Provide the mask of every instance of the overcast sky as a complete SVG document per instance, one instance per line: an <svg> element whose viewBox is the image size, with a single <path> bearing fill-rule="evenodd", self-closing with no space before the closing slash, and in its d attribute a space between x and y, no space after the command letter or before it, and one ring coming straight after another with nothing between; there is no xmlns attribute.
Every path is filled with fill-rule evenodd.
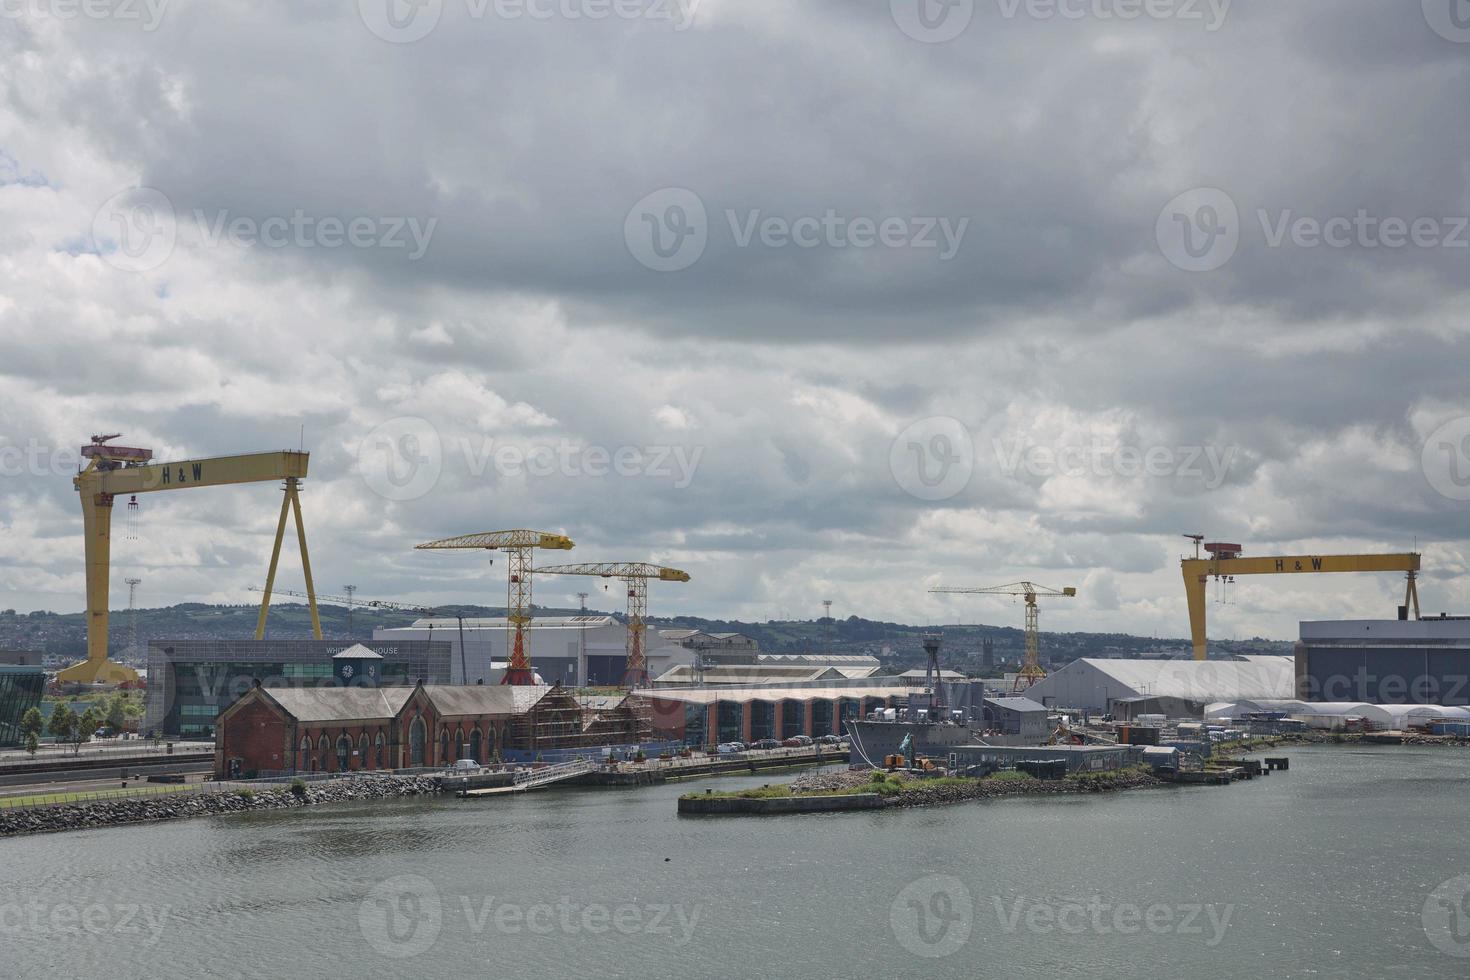
<svg viewBox="0 0 1470 980"><path fill-rule="evenodd" d="M82 521L69 477L90 434L107 431L177 459L306 445L312 454L304 506L318 590L419 601L504 602L504 564L473 554L413 552L415 542L472 531L524 527L568 533L578 547L544 561L651 560L689 570L691 583L654 586L650 611L751 619L854 615L916 623L1022 623L1012 601L929 595L933 585L996 585L1025 578L1080 593L1042 608L1043 628L1186 635L1179 557L1196 531L1260 554L1423 549L1426 611L1470 611L1464 575L1470 531L1470 305L1470 18L1461 0L425 0L4 0L0 29L0 607L83 609ZM280 493L273 485L147 495L115 517L113 606L126 604L125 574L141 576L140 603L243 602L263 579ZM1295 637L1298 619L1392 616L1403 582L1388 576L1243 581L1210 613L1212 637ZM572 605L580 580L542 579L537 601ZM621 591L594 581L592 605L621 609ZM293 556L279 584L301 587Z"/></svg>

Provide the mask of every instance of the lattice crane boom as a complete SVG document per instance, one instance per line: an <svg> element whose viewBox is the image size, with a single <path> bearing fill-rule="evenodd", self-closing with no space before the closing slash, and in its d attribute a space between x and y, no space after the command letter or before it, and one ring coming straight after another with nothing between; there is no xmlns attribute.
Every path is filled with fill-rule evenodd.
<svg viewBox="0 0 1470 980"><path fill-rule="evenodd" d="M606 563L588 563L542 567L535 570L540 574L557 574L591 576L621 579L627 586L628 618L627 657L623 685L631 690L645 687L649 684L645 648L648 581L681 582L691 581L688 573L678 569L641 562L610 562Z"/></svg>
<svg viewBox="0 0 1470 980"><path fill-rule="evenodd" d="M1012 689L1016 692L1022 691L1047 676L1039 661L1039 608L1037 602L1037 596L1056 597L1074 597L1078 594L1075 586L1057 589L1025 581L1000 586L988 587L938 587L928 590L936 594L998 595L1018 596L1024 598L1026 607L1025 620L1025 659Z"/></svg>
<svg viewBox="0 0 1470 980"><path fill-rule="evenodd" d="M437 540L417 545L416 550L501 550L506 552L509 566L506 609L509 633L510 662L501 683L513 685L530 685L535 683L531 663L527 628L532 618L532 552L536 547L552 550L571 550L575 545L569 537L549 532L520 529L516 530L483 532Z"/></svg>

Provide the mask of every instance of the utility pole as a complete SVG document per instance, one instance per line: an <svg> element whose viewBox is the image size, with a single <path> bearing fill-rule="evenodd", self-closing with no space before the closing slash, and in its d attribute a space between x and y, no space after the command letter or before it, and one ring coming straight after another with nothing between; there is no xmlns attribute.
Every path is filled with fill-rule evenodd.
<svg viewBox="0 0 1470 980"><path fill-rule="evenodd" d="M587 676L586 644L586 628L584 622L578 630L579 650L579 662L577 666L579 677L579 683L585 686L590 683ZM575 593L579 599L581 615L585 616L588 612L586 603L590 593L586 592Z"/></svg>
<svg viewBox="0 0 1470 980"><path fill-rule="evenodd" d="M128 652L132 655L136 655L138 644L137 612L135 603L136 587L143 581L135 576L124 579L129 587L129 604L128 608L129 618L129 647Z"/></svg>
<svg viewBox="0 0 1470 980"><path fill-rule="evenodd" d="M355 593L358 587L352 584L342 586L347 598L347 629L348 637L351 638L353 634L353 620L354 598Z"/></svg>
<svg viewBox="0 0 1470 980"><path fill-rule="evenodd" d="M831 608L833 604L833 600L828 599L821 601L824 608L824 621L825 619L824 632L826 636L829 655L832 651L832 648L835 642L835 623L832 619L831 612Z"/></svg>

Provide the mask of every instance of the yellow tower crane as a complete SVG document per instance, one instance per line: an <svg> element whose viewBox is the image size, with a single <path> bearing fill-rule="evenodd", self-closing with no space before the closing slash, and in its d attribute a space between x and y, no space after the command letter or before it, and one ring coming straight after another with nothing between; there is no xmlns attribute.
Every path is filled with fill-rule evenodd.
<svg viewBox="0 0 1470 980"><path fill-rule="evenodd" d="M1076 587L1067 587L1059 590L1024 581L1007 585L985 588L951 587L938 587L931 589L930 593L943 594L989 595L1022 596L1025 601L1025 658L1013 688L1015 692L1024 690L1045 677L1046 673L1039 663L1038 596L1059 597L1075 597L1077 593Z"/></svg>
<svg viewBox="0 0 1470 980"><path fill-rule="evenodd" d="M433 541L415 546L419 550L503 550L509 559L507 604L510 656L507 672L501 680L504 685L531 685L536 682L531 667L529 644L526 629L532 619L532 549L572 550L574 542L566 536L546 532L527 530L511 530L478 533Z"/></svg>
<svg viewBox="0 0 1470 980"><path fill-rule="evenodd" d="M119 434L97 435L80 452L90 463L73 479L82 506L85 549L87 605L87 660L58 672L58 682L117 684L137 680L136 671L108 659L110 536L113 501L119 495L282 480L285 492L273 546L256 638L263 636L270 591L276 571L288 513L293 511L308 595L314 593L298 490L308 470L309 453L287 451L154 463L151 449L108 445ZM315 637L322 636L314 598L310 605Z"/></svg>
<svg viewBox="0 0 1470 980"><path fill-rule="evenodd" d="M1235 575L1364 572L1404 572L1407 580L1404 608L1405 617L1411 612L1415 619L1421 618L1416 581L1421 565L1421 556L1416 553L1243 557L1241 544L1216 542L1204 543L1204 535L1184 535L1195 543L1195 556L1181 561L1189 615L1194 659L1199 662L1207 659L1206 618L1206 584L1210 577L1232 581ZM1200 556L1201 547L1208 555L1208 559Z"/></svg>
<svg viewBox="0 0 1470 980"><path fill-rule="evenodd" d="M637 562L622 563L591 563L543 567L535 569L537 574L579 575L621 579L627 585L627 611L628 621L627 654L623 686L631 690L647 687L649 682L645 652L647 597L647 587L650 580L670 582L689 582L691 577L687 573L678 569Z"/></svg>

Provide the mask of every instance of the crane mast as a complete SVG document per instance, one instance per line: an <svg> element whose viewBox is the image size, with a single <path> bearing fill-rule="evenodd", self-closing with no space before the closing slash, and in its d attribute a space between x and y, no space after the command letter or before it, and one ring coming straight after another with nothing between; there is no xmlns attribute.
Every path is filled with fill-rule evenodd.
<svg viewBox="0 0 1470 980"><path fill-rule="evenodd" d="M1059 597L1076 597L1077 591L1075 587L1056 589L1025 581L994 587L937 587L928 591L937 594L994 595L1018 596L1025 599L1025 655L1022 667L1013 686L1013 692L1019 693L1047 676L1039 661L1039 617L1038 596Z"/></svg>
<svg viewBox="0 0 1470 980"><path fill-rule="evenodd" d="M691 576L682 570L639 562L590 563L544 567L536 569L536 573L593 576L622 579L627 588L627 610L628 622L627 653L623 686L631 690L647 687L649 683L646 661L645 637L646 633L647 589L649 581L688 582Z"/></svg>
<svg viewBox="0 0 1470 980"><path fill-rule="evenodd" d="M555 550L571 550L575 545L570 538L555 533L527 530L512 530L476 533L429 542L415 546L417 550L502 550L508 555L507 614L510 653L508 670L502 679L504 685L530 685L535 683L531 662L527 627L532 619L532 552L536 548Z"/></svg>

